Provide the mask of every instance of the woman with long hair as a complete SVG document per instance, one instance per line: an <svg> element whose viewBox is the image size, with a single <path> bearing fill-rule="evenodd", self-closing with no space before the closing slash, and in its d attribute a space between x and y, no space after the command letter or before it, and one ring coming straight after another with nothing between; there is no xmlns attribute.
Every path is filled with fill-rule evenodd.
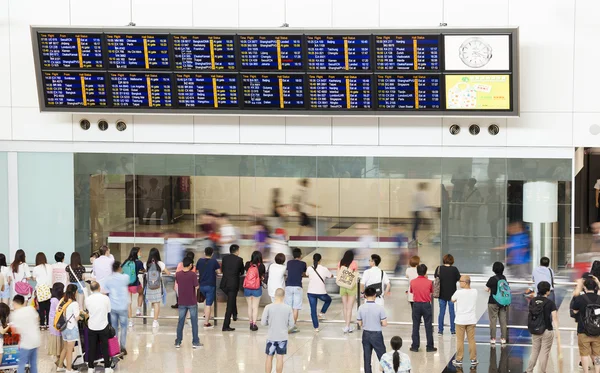
<svg viewBox="0 0 600 373"><path fill-rule="evenodd" d="M345 324L343 331L345 333L350 333L354 331L354 328L350 325L352 318L352 313L357 294L357 286L355 282L353 289L349 289L340 287L340 293L343 305L343 312ZM356 276L358 276L358 264L354 259L354 254L353 250L347 250L338 265L337 272L338 277L342 274L342 271L350 271Z"/></svg>
<svg viewBox="0 0 600 373"><path fill-rule="evenodd" d="M32 276L36 283L36 295L38 302L38 311L40 319L40 330L47 330L49 323L49 316L51 295L52 279L52 266L48 264L45 254L43 252L39 252L36 256L35 266L32 272Z"/></svg>
<svg viewBox="0 0 600 373"><path fill-rule="evenodd" d="M263 262L263 258L260 251L254 251L251 256L251 260L245 263L246 276L243 283L244 291L244 295L246 298L248 306L248 314L251 332L259 330L256 324L258 317L258 311L261 295L262 297L262 283L264 279L266 270Z"/></svg>
<svg viewBox="0 0 600 373"><path fill-rule="evenodd" d="M130 283L128 289L130 296L129 315L129 327L133 327L133 306L134 308L133 298L134 294L138 294L137 301L137 306L135 314L137 316L141 316L141 310L143 303L143 287L139 280L139 274L144 271L144 263L140 260L141 256L141 249L136 246L131 249L128 257L122 264L123 273L129 275L130 279Z"/></svg>
<svg viewBox="0 0 600 373"><path fill-rule="evenodd" d="M390 342L391 347L393 351L385 353L382 357L380 361L380 366L381 370L385 373L408 373L412 370L410 359L408 355L400 351L403 342L400 336L393 336Z"/></svg>
<svg viewBox="0 0 600 373"><path fill-rule="evenodd" d="M75 285L77 289L76 299L81 309L84 307L84 288L85 284L83 279L83 275L86 271L85 267L82 265L81 256L78 252L73 252L70 258L70 262L65 269L66 272L69 279L69 283Z"/></svg>
<svg viewBox="0 0 600 373"><path fill-rule="evenodd" d="M25 252L20 248L15 254L14 260L11 264L9 268L8 275L8 280L11 286L11 297L16 294L15 287L17 282L27 281L31 279L31 273L29 267L26 262L26 257ZM20 294L25 296L27 298L27 294Z"/></svg>
<svg viewBox="0 0 600 373"><path fill-rule="evenodd" d="M438 267L433 276L440 279L439 305L438 330L438 335L443 335L444 321L446 310L448 306L450 319L450 326L451 334L455 335L455 315L454 302L451 301L452 295L457 291L457 283L460 279L460 272L454 265L454 258L450 253L443 256L443 265Z"/></svg>
<svg viewBox="0 0 600 373"><path fill-rule="evenodd" d="M150 304L154 312L153 323L153 328L158 328L159 324L158 320L160 309L160 303L163 302L164 288L162 280L162 274L170 275L170 272L166 269L166 265L161 260L160 252L156 248L152 248L149 253L147 261L145 264L146 277L145 284L145 296L146 302ZM156 278L156 274L158 274L158 278Z"/></svg>
<svg viewBox="0 0 600 373"><path fill-rule="evenodd" d="M63 368L63 364L66 362L66 368L67 372L73 372L72 367L74 344L79 341L79 335L78 322L80 318L80 309L79 304L76 300L76 294L79 292L77 286L73 284L69 284L65 291L62 299L57 308L57 312L64 312L64 318L67 323L66 328L61 333L64 343L63 347L58 360L58 370Z"/></svg>
<svg viewBox="0 0 600 373"><path fill-rule="evenodd" d="M3 282L4 286L0 293L0 302L8 305L10 297L10 288L8 280L8 274L9 268L7 264L6 257L4 254L0 254L0 274L3 278Z"/></svg>
<svg viewBox="0 0 600 373"><path fill-rule="evenodd" d="M53 285L51 292L52 296L50 301L51 303L49 317L51 321L49 327L49 334L47 346L47 351L49 356L53 356L56 360L56 365L58 365L59 358L64 346L62 336L60 331L55 329L53 324L54 319L58 306L64 295L64 290L65 286L62 282L58 282Z"/></svg>
<svg viewBox="0 0 600 373"><path fill-rule="evenodd" d="M327 311L331 303L332 299L327 293L324 279L333 277L330 271L325 267L320 264L322 256L316 252L313 256L313 266L307 268L307 274L309 278L309 283L307 291L307 294L311 310L311 316L313 325L315 332L319 332L319 319L324 319ZM324 302L321 312L317 315L317 301L320 300Z"/></svg>

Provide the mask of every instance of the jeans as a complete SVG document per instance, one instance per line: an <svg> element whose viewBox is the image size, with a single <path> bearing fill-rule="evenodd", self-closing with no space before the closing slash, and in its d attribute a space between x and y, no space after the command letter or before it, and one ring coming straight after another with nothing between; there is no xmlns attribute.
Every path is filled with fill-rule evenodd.
<svg viewBox="0 0 600 373"><path fill-rule="evenodd" d="M122 349L125 349L126 343L128 323L128 310L118 310L112 309L110 313L110 323L115 330L117 335L119 335L119 342ZM120 334L118 333L120 329Z"/></svg>
<svg viewBox="0 0 600 373"><path fill-rule="evenodd" d="M186 316L189 310L191 322L192 328L192 344L197 345L200 343L198 333L198 309L197 305L189 306L185 306L179 305L178 309L179 311L179 316L177 328L177 335L175 343L177 344L181 344L183 336L183 330Z"/></svg>
<svg viewBox="0 0 600 373"><path fill-rule="evenodd" d="M18 370L16 371L19 373L25 373L25 365L29 364L30 373L38 373L37 366L37 358L38 348L32 349L20 349L19 352Z"/></svg>
<svg viewBox="0 0 600 373"><path fill-rule="evenodd" d="M446 305L449 309L450 321L450 327L451 333L456 333L455 326L455 311L453 302L444 300L440 298L439 301L440 312L438 318L438 329L439 333L443 333L444 324L444 320L446 312Z"/></svg>
<svg viewBox="0 0 600 373"><path fill-rule="evenodd" d="M490 321L490 336L492 339L496 339L496 323L499 318L501 330L501 338L505 339L509 338L508 337L507 316L508 308L510 306L502 307L496 304L488 304L488 313Z"/></svg>
<svg viewBox="0 0 600 373"><path fill-rule="evenodd" d="M434 347L433 337L432 314L432 307L431 303L427 302L413 302L412 319L412 349L418 349L420 344L420 322L422 317L423 319L426 333L427 343L427 349L430 349Z"/></svg>
<svg viewBox="0 0 600 373"><path fill-rule="evenodd" d="M376 350L375 351L379 362L384 353L385 355L386 349L382 332L380 331L371 331L363 330L362 337L363 352L364 362L364 373L372 373L371 361L372 355L372 350Z"/></svg>
<svg viewBox="0 0 600 373"><path fill-rule="evenodd" d="M317 300L320 300L324 302L323 306L320 313L326 313L332 301L331 297L327 294L314 294L308 293L308 298L311 310L311 315L313 326L315 329L319 327L319 324L317 312Z"/></svg>
<svg viewBox="0 0 600 373"><path fill-rule="evenodd" d="M38 302L39 307L38 308L38 312L40 320L40 326L48 326L49 324L49 319L50 305L50 300L46 300L48 301Z"/></svg>
<svg viewBox="0 0 600 373"><path fill-rule="evenodd" d="M88 359L88 367L94 369L95 365L96 356L98 348L97 347L99 341L102 355L104 359L104 367L111 367L111 359L108 348L109 327L107 326L104 330L97 331L90 329L88 331L88 338L89 346L88 350L89 354Z"/></svg>

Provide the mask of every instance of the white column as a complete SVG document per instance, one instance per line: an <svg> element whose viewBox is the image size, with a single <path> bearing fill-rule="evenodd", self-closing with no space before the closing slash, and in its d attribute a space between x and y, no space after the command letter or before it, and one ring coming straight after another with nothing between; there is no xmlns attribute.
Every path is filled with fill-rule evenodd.
<svg viewBox="0 0 600 373"><path fill-rule="evenodd" d="M531 181L525 183L523 189L523 221L531 223L531 250L532 266L536 266L542 256L546 256L551 258L552 240L552 223L557 222L558 214L558 183L546 181Z"/></svg>
<svg viewBox="0 0 600 373"><path fill-rule="evenodd" d="M17 152L7 152L8 174L8 214L9 218L8 221L9 255L6 262L11 262L16 252L19 248L19 224L18 181L18 165Z"/></svg>

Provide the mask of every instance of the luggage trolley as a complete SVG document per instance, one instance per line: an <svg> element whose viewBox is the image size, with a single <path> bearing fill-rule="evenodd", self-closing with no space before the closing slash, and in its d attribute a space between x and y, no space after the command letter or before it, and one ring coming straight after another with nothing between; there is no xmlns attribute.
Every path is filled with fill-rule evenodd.
<svg viewBox="0 0 600 373"><path fill-rule="evenodd" d="M0 372L11 372L16 373L18 368L18 364L20 353L19 345L20 337L17 333L10 332L4 335L4 339L3 352L1 357L0 368ZM29 373L30 369L29 366L26 366L25 371Z"/></svg>

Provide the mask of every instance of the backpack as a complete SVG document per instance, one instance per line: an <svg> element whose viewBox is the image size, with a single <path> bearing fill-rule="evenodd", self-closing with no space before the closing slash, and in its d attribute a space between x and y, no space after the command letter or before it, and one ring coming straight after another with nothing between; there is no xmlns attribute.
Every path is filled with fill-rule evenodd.
<svg viewBox="0 0 600 373"><path fill-rule="evenodd" d="M157 263L153 261L150 266L147 273L147 288L151 290L156 290L161 288L161 272Z"/></svg>
<svg viewBox="0 0 600 373"><path fill-rule="evenodd" d="M256 265L252 264L248 270L245 278L243 283L243 287L246 289L252 290L256 290L260 288L261 284L258 268Z"/></svg>
<svg viewBox="0 0 600 373"><path fill-rule="evenodd" d="M500 279L497 284L497 289L496 294L492 294L494 299L500 306L510 306L512 299L511 291L508 282L504 279Z"/></svg>
<svg viewBox="0 0 600 373"><path fill-rule="evenodd" d="M544 316L544 308L548 300L544 297L536 297L531 300L529 305L528 320L527 326L529 331L532 335L539 335L543 334L546 330L546 326Z"/></svg>
<svg viewBox="0 0 600 373"><path fill-rule="evenodd" d="M590 300L586 293L581 296L586 300L586 306L583 315L582 323L585 331L585 334L592 337L600 336L600 304L594 303Z"/></svg>
<svg viewBox="0 0 600 373"><path fill-rule="evenodd" d="M71 298L66 303L62 300L61 300L56 310L56 311L53 323L54 328L58 331L64 331L66 328L69 320L65 320L65 319L64 315L67 309L72 302ZM74 316L73 315L69 318L69 319Z"/></svg>
<svg viewBox="0 0 600 373"><path fill-rule="evenodd" d="M441 285L441 281L439 276L440 272L440 268L439 265L436 269L434 278L433 287L433 292L432 294L434 298L438 298L440 297Z"/></svg>
<svg viewBox="0 0 600 373"><path fill-rule="evenodd" d="M129 281L130 286L134 285L137 281L136 265L135 261L133 261L129 260L124 263L122 267L123 271L123 273L129 276Z"/></svg>

